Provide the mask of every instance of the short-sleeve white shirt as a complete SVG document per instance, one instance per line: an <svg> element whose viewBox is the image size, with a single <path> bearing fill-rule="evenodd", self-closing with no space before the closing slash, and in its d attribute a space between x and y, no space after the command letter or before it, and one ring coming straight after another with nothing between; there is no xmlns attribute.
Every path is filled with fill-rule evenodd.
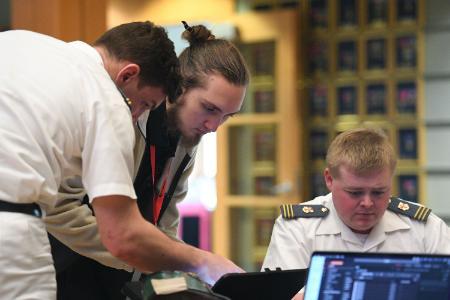
<svg viewBox="0 0 450 300"><path fill-rule="evenodd" d="M0 33L0 107L0 140L3 144L0 148L0 199L12 202L38 202L42 207L54 206L57 200L58 191L63 188L67 191L84 187L91 199L101 196L112 195L123 195L136 198L132 182L134 133L129 109L105 69L99 54L93 47L81 42L66 43L50 37L27 31L18 30Z"/></svg>
<svg viewBox="0 0 450 300"><path fill-rule="evenodd" d="M433 253L450 254L450 234L448 226L439 218L431 212L426 223L416 221L406 216L400 215L387 210L379 222L372 230L366 239L362 239L345 225L338 216L333 204L331 193L325 196L321 196L302 204L318 204L326 206L329 210L329 214L325 217L317 218L301 218L290 220L283 219L281 216L277 219L273 229L271 240L262 268L301 269L308 267L312 252L317 251L379 252L410 253Z"/></svg>

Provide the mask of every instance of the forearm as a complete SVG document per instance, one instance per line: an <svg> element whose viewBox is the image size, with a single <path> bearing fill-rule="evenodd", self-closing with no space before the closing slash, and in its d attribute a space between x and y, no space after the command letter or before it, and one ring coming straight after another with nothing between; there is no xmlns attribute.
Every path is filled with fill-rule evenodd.
<svg viewBox="0 0 450 300"><path fill-rule="evenodd" d="M205 255L204 251L172 239L148 222L140 222L140 224L136 223L135 227L122 235L122 241L117 241L123 245L120 247L112 247L118 251L113 254L122 260L144 272L151 272L161 270L177 270L193 272L198 272L202 264L204 254Z"/></svg>
<svg viewBox="0 0 450 300"><path fill-rule="evenodd" d="M131 267L110 254L101 242L96 220L91 211L86 205L80 205L79 200L75 199L65 200L65 201L54 208L48 211L46 216L43 220L46 225L47 231L64 244L77 253L95 260L106 266L131 271Z"/></svg>
<svg viewBox="0 0 450 300"><path fill-rule="evenodd" d="M163 270L178 270L197 273L205 282L213 283L221 276L226 273L243 271L232 262L222 257L173 240L167 236L153 225L144 220L136 204L132 199L121 196L105 196L93 200L93 205L98 222L101 238L104 245L113 255L144 272L149 272Z"/></svg>
<svg viewBox="0 0 450 300"><path fill-rule="evenodd" d="M98 220L101 238L104 245L113 255L144 272L168 269L188 271L192 271L196 268L201 265L202 255L203 251L188 245L175 241L167 236L153 225L144 220L139 211L136 205L127 205L127 201L122 197L118 196L118 199L123 198L115 202L112 200L102 203L100 210L98 203L94 200L93 206ZM117 208L112 208L115 204Z"/></svg>

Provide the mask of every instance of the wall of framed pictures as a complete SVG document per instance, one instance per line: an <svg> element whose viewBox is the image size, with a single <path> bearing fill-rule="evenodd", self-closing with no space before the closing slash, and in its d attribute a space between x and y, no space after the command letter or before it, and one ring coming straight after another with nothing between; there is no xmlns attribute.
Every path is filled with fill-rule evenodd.
<svg viewBox="0 0 450 300"><path fill-rule="evenodd" d="M298 9L293 9L239 13L234 21L241 34L241 40L238 44L251 72L251 80L242 109L237 115L227 121L218 131L218 164L217 187L219 200L214 216L215 237L214 242L214 251L230 258L247 271L259 271L269 243L273 226L281 204L298 202L299 194L295 184L300 161L300 129L296 95L296 57L298 25Z"/></svg>
<svg viewBox="0 0 450 300"><path fill-rule="evenodd" d="M305 125L308 133L304 135L303 145L309 147L311 151L305 151L302 160L307 164L303 179L304 184L303 195L305 200L327 192L321 175L325 165L324 160L329 143L341 131L366 124L376 125L384 129L395 147L399 158L398 170L394 182L394 194L411 201L420 202L423 197L424 167L423 80L424 0L310 0L302 2L302 28L300 45L304 52L299 81L299 98L305 108Z"/></svg>

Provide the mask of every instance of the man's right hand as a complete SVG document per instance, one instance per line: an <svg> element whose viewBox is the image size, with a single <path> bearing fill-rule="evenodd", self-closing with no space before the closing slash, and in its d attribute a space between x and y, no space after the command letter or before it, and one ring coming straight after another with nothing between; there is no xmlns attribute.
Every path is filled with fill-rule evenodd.
<svg viewBox="0 0 450 300"><path fill-rule="evenodd" d="M212 285L223 275L227 273L241 273L246 272L229 260L223 257L213 253L205 251L199 249L200 253L198 254L202 257L202 261L198 267L193 271L204 281L209 284Z"/></svg>
<svg viewBox="0 0 450 300"><path fill-rule="evenodd" d="M92 203L96 217L102 242L111 254L143 272L152 272L164 270L177 270L196 273L204 281L209 284L213 284L225 273L243 272L243 270L227 259L220 256L171 239L149 222L145 221L138 209L136 201L125 196L114 195L95 198Z"/></svg>

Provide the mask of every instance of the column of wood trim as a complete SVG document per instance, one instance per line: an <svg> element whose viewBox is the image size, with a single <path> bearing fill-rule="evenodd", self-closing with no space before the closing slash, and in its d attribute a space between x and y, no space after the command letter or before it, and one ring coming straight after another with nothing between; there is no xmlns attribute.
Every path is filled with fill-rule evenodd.
<svg viewBox="0 0 450 300"><path fill-rule="evenodd" d="M66 41L81 40L91 43L106 30L106 9L107 4L106 0L97 0L93 1L85 0L72 0L68 1L62 0L11 0L11 27L14 29L25 29L34 31L49 35Z"/></svg>

